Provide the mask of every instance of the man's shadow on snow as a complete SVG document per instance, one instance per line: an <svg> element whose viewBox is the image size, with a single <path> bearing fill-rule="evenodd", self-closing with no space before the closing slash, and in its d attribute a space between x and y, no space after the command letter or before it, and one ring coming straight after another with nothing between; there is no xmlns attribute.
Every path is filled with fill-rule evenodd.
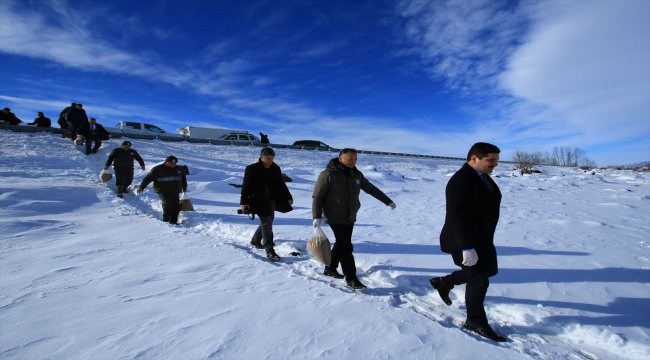
<svg viewBox="0 0 650 360"><path fill-rule="evenodd" d="M617 297L613 302L603 305L546 300L534 300L495 296L487 296L486 301L498 304L520 304L532 306L539 306L569 309L573 309L581 311L594 313L594 316L576 315L557 315L544 317L541 324L531 324L531 326L513 326L519 329L515 332L523 332L540 333L541 329L548 328L548 333L553 334L557 333L558 327L563 327L574 324L600 326L631 327L639 327L650 328L650 317L646 311L650 306L650 298L639 298Z"/></svg>
<svg viewBox="0 0 650 360"><path fill-rule="evenodd" d="M412 244L392 243L365 241L354 243L354 251L360 253L383 254L408 254L421 255L425 254L438 255L443 255L450 256L442 252L439 245L433 244ZM567 251L547 250L532 249L525 247L501 246L497 246L497 250L498 256L536 255L576 256L587 256L591 254L584 252Z"/></svg>

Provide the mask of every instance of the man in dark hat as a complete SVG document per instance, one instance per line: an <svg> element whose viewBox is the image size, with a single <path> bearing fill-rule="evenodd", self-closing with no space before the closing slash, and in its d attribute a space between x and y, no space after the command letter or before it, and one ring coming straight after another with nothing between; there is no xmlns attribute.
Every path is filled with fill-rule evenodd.
<svg viewBox="0 0 650 360"><path fill-rule="evenodd" d="M106 162L104 169L107 170L112 163L115 171L117 196L122 198L124 192L128 192L128 188L133 181L134 167L134 160L137 160L140 165L142 170L145 170L145 165L144 161L137 151L131 148L131 141L124 141L121 147L113 149Z"/></svg>
<svg viewBox="0 0 650 360"><path fill-rule="evenodd" d="M15 114L11 112L11 108L5 107L0 114L0 124L17 125L21 123L23 121L18 118L17 118Z"/></svg>
<svg viewBox="0 0 650 360"><path fill-rule="evenodd" d="M163 221L172 224L177 224L181 207L179 195L182 192L186 192L187 188L187 183L184 169L182 169L176 166L178 160L175 156L171 155L166 158L164 163L153 167L149 173L144 177L137 191L138 193L142 193L149 183L153 182L153 188L161 200L163 211Z"/></svg>
<svg viewBox="0 0 650 360"><path fill-rule="evenodd" d="M267 257L274 262L281 259L274 251L274 246L272 226L275 210L287 212L292 210L293 199L282 177L280 166L274 163L275 152L272 148L266 147L261 150L258 161L246 167L241 191L240 206L241 210L246 213L257 214L261 222L254 234L250 243L253 247L266 250Z"/></svg>

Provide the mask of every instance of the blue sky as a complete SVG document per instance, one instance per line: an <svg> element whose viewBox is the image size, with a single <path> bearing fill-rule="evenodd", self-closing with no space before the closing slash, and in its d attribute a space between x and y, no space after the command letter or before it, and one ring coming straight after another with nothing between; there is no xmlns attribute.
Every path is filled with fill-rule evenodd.
<svg viewBox="0 0 650 360"><path fill-rule="evenodd" d="M290 143L299 139L317 139L334 146L464 157L471 143L485 140L501 147L503 160L510 160L513 151L550 151L555 146L581 147L599 165L626 164L650 160L650 0L511 1L479 0L445 1L249 1L147 0L131 1L1 0L0 5L0 107L9 106L20 119L31 121L40 110L53 119L71 101L81 102L90 116L111 127L118 120L134 119L154 123L170 131L189 125L231 128L267 133L273 143Z"/></svg>

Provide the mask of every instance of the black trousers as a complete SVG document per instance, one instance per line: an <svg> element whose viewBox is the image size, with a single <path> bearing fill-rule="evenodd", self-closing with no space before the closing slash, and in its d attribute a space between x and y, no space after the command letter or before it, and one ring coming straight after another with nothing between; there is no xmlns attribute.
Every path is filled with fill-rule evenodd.
<svg viewBox="0 0 650 360"><path fill-rule="evenodd" d="M256 243L261 243L265 248L268 252L274 248L274 237L272 229L272 224L274 220L274 212L271 212L271 215L258 215L260 220L260 224L256 230L251 240Z"/></svg>
<svg viewBox="0 0 650 360"><path fill-rule="evenodd" d="M475 267L471 267L461 266L461 270L454 272L447 276L454 285L466 284L465 298L467 314L467 321L475 325L487 325L488 321L484 307L484 302L489 285L489 276Z"/></svg>
<svg viewBox="0 0 650 360"><path fill-rule="evenodd" d="M163 211L163 221L168 222L172 224L178 224L178 216L180 212L181 207L179 197L179 193L158 193L159 198L161 199Z"/></svg>
<svg viewBox="0 0 650 360"><path fill-rule="evenodd" d="M126 192L126 188L131 185L133 179L134 171L133 167L114 167L116 180L116 185L118 193Z"/></svg>
<svg viewBox="0 0 650 360"><path fill-rule="evenodd" d="M330 224L330 227L334 233L335 237L335 242L331 254L331 260L330 267L333 269L337 269L340 262L346 280L352 280L357 278L356 273L356 266L353 254L352 235L354 225L342 224Z"/></svg>
<svg viewBox="0 0 650 360"><path fill-rule="evenodd" d="M92 151L95 152L99 149L102 144L102 141L100 136L96 134L91 134L85 139L85 143L86 151L87 154L91 152L91 143L95 142L94 143L94 147L92 147Z"/></svg>

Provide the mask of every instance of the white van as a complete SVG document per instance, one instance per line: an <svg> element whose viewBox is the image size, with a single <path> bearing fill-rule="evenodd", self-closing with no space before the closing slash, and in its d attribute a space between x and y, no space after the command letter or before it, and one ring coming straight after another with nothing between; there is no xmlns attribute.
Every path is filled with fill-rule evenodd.
<svg viewBox="0 0 650 360"><path fill-rule="evenodd" d="M106 127L107 131L112 134L118 134L126 136L142 136L146 138L156 138L160 137L169 138L177 138L182 141L182 136L174 133L170 133L155 125L134 121L118 121L114 128Z"/></svg>

